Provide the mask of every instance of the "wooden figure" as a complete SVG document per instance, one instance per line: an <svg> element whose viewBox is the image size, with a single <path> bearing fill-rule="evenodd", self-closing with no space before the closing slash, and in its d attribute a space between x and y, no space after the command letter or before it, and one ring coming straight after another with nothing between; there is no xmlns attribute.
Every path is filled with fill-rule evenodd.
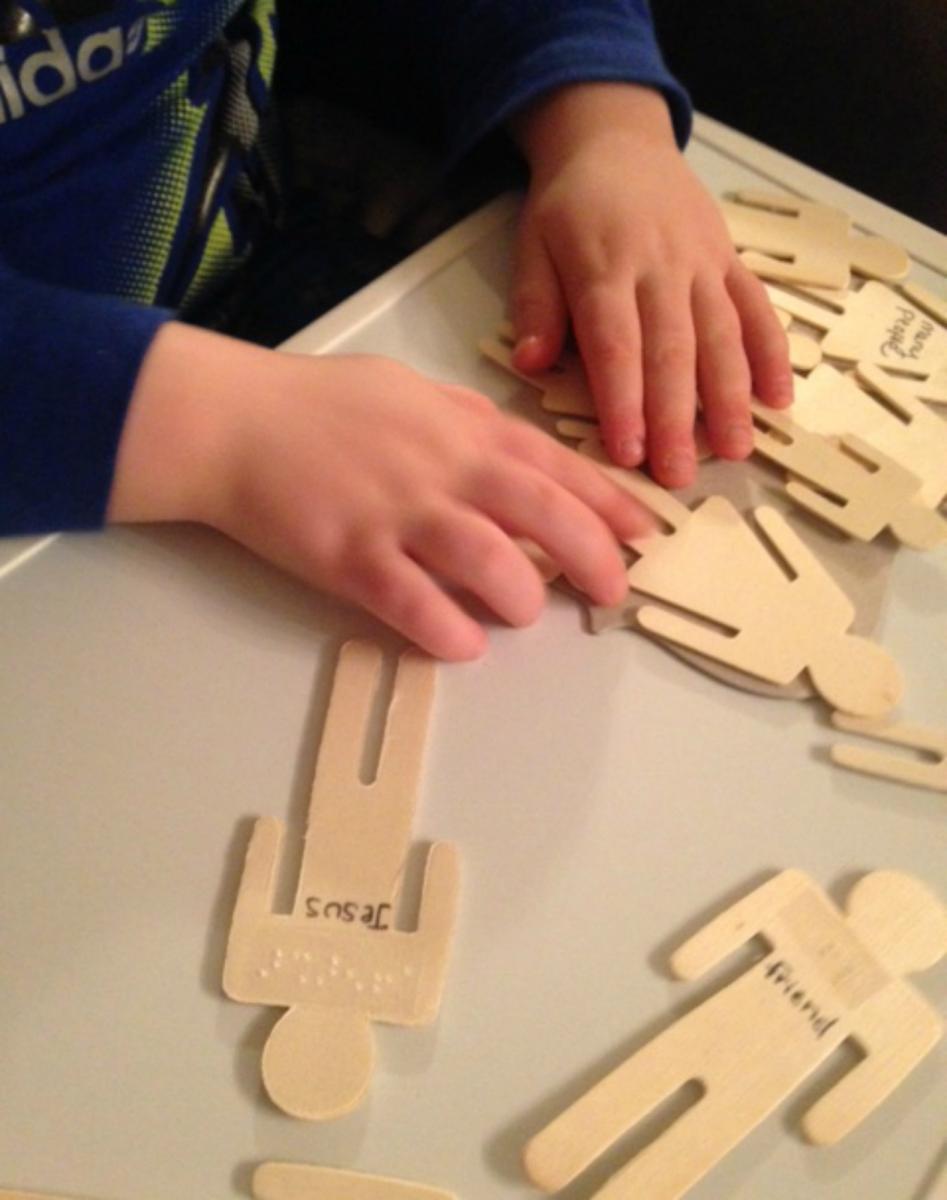
<svg viewBox="0 0 947 1200"><path fill-rule="evenodd" d="M457 906L459 867L455 846L437 843L428 854L416 931L410 932L394 928L408 848L425 735L434 688L435 662L415 651L404 652L399 662L376 778L371 784L360 781L360 767L373 696L378 684L381 650L367 642L348 642L341 651L315 772L304 851L292 913L273 912L274 889L283 833L281 821L259 818L252 833L234 912L224 970L224 992L234 1000L289 1008L273 1029L263 1051L262 1078L272 1101L289 1114L313 1120L335 1117L355 1108L367 1089L373 1068L372 1020L409 1026L433 1021L440 1003Z"/></svg>
<svg viewBox="0 0 947 1200"><path fill-rule="evenodd" d="M879 543L868 543L838 537L834 531L819 523L808 523L803 530L806 543L831 576L835 584L851 602L855 615L849 632L871 638L883 606L892 557L888 548ZM809 698L816 693L805 672L788 684L775 684L682 646L667 641L641 628L636 613L649 602L643 592L630 589L623 603L610 608L587 605L589 627L595 634L620 627L632 628L645 633L675 655L706 674L729 685L763 696L797 700ZM752 521L752 512L763 503L779 505L783 494L774 490L772 473L749 459L736 470L725 460L711 459L703 463L696 483L673 497L662 489L649 495L661 498L661 503L673 505L665 524L670 528L687 517L691 508L713 494L726 497L746 521ZM650 496L641 490L640 473L627 471L610 464L598 439L590 439L579 446L580 452L596 460L618 483L631 489L637 487L639 499L648 506ZM793 504L786 499L787 510Z"/></svg>
<svg viewBox="0 0 947 1200"><path fill-rule="evenodd" d="M454 1196L446 1191L423 1185L344 1170L299 1164L269 1162L260 1165L253 1174L252 1189L254 1200L455 1200Z"/></svg>
<svg viewBox="0 0 947 1200"><path fill-rule="evenodd" d="M855 718L836 712L831 718L835 727L864 737L923 752L933 757L928 760L884 753L863 747L846 744L837 744L831 747L830 756L833 763L851 770L935 791L947 793L947 730L900 723L889 723Z"/></svg>
<svg viewBox="0 0 947 1200"><path fill-rule="evenodd" d="M868 281L859 291L834 294L800 287L801 295L768 284L767 291L774 307L824 334L820 344L822 355L852 365L863 362L883 367L891 372L912 377L917 381L917 396L929 388L939 394L942 376L947 369L947 331L902 295L875 281Z"/></svg>
<svg viewBox="0 0 947 1200"><path fill-rule="evenodd" d="M529 1141L523 1156L529 1180L549 1193L563 1188L621 1136L686 1084L696 1080L703 1089L698 1101L596 1192L596 1200L672 1200L681 1196L783 1101L845 1041L852 1039L865 1057L804 1114L801 1128L808 1141L824 1146L835 1143L859 1125L903 1081L939 1040L943 1029L937 1013L902 976L932 967L947 951L947 913L937 897L915 878L895 871L877 871L862 877L849 893L844 916L817 885L800 870L787 870L768 881L687 940L671 958L671 970L679 978L696 980L754 937L762 938L769 950L751 969L655 1037Z"/></svg>
<svg viewBox="0 0 947 1200"><path fill-rule="evenodd" d="M808 378L796 380L794 405L791 410L794 423L827 438L840 438L850 433L900 464L921 480L920 500L930 508L937 508L947 497L947 422L916 398L909 382L868 363L858 363L853 377L844 375L828 364L820 365Z"/></svg>
<svg viewBox="0 0 947 1200"><path fill-rule="evenodd" d="M807 482L794 478L786 484L786 493L800 506L853 537L869 542L887 528L904 544L918 550L929 550L947 540L947 520L922 502L922 480L892 459L854 435L842 437L839 445L793 421L786 414L753 403L755 452L777 463Z"/></svg>
<svg viewBox="0 0 947 1200"><path fill-rule="evenodd" d="M908 273L911 260L902 248L883 238L862 236L852 233L852 219L841 210L786 195L743 190L735 193L733 199L721 202L721 208L733 242L742 253L740 257L753 272L770 280L835 288L848 288L852 269L863 275L891 281L903 279Z"/></svg>
<svg viewBox="0 0 947 1200"><path fill-rule="evenodd" d="M835 708L861 716L881 716L896 705L904 688L898 666L878 644L849 632L855 608L824 567L775 510L761 506L753 514L762 536L761 541L726 497L710 496L692 512L654 484L640 479L629 484L629 489L673 530L631 543L641 557L627 572L631 587L718 627L714 629L687 616L646 604L637 613L638 624L648 632L773 683L788 684L805 670L818 692Z"/></svg>

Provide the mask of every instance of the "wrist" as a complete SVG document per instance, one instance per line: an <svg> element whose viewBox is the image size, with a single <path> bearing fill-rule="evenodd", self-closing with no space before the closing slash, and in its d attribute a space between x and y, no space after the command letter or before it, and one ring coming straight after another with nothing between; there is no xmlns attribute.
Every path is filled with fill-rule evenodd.
<svg viewBox="0 0 947 1200"><path fill-rule="evenodd" d="M161 326L141 364L119 444L107 515L109 522L131 522L192 520L214 524L234 449L234 432L257 359L272 352L174 321Z"/></svg>
<svg viewBox="0 0 947 1200"><path fill-rule="evenodd" d="M568 85L541 96L515 115L510 122L511 134L527 160L534 176L553 173L566 161L596 141L611 141L617 138L636 142L643 148L677 148L670 113L663 95L654 88L630 83L596 83Z"/></svg>

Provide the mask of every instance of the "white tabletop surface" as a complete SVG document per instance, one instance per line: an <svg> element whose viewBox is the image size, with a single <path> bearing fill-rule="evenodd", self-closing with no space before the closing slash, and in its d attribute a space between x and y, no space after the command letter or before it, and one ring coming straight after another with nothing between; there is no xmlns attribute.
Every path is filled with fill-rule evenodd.
<svg viewBox="0 0 947 1200"><path fill-rule="evenodd" d="M519 633L494 627L488 657L474 665L441 667L416 837L457 841L465 864L461 918L440 1020L428 1030L378 1029L378 1067L368 1103L346 1119L318 1126L283 1117L260 1092L259 1051L276 1014L226 1001L219 990L227 925L252 816L279 815L299 835L334 656L344 638L367 634L394 653L400 643L370 619L308 592L211 533L185 528L59 537L28 558L0 557L0 1185L106 1200L200 1200L246 1196L252 1166L270 1158L336 1165L437 1184L468 1200L508 1200L533 1194L518 1168L521 1143L609 1068L719 986L727 971L690 985L670 980L666 957L678 942L724 905L782 866L804 868L838 900L861 872L881 866L910 870L947 894L947 802L944 797L844 773L825 761L832 734L819 704L763 699L712 682L634 634L586 635L574 603L557 594L537 626ZM295 349L379 351L521 407L527 392L477 357L476 340L502 316L512 209L501 201L293 339ZM834 1062L733 1151L691 1194L701 1200L922 1200L947 1135L947 1045L941 1044L875 1116L834 1149L807 1147L794 1130L801 1110L841 1068ZM947 553L897 555L879 637L901 662L909 684L902 714L916 721L947 725ZM740 138L714 149L717 126L702 124L688 155L709 186L835 187ZM944 294L942 238L923 230L914 277ZM561 1195L585 1200L630 1151L626 1144ZM931 1004L947 1012L947 963L915 980ZM869 203L868 222L894 237L900 218Z"/></svg>

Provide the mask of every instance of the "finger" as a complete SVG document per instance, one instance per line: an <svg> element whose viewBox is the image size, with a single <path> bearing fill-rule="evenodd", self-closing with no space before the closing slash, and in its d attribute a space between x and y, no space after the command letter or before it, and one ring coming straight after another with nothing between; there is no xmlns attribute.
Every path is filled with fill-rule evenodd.
<svg viewBox="0 0 947 1200"><path fill-rule="evenodd" d="M404 543L404 549L426 569L477 596L498 616L514 626L528 625L536 620L543 608L545 589L536 569L526 556L495 523L474 510L458 506L446 512L439 511L418 522Z"/></svg>
<svg viewBox="0 0 947 1200"><path fill-rule="evenodd" d="M617 604L627 590L624 563L617 544L605 523L583 502L548 476L524 464L511 470L508 466L498 466L484 473L482 493L473 500L480 510L495 521L506 532L530 538L549 554L573 583L599 604Z"/></svg>
<svg viewBox="0 0 947 1200"><path fill-rule="evenodd" d="M793 376L789 360L787 335L780 325L763 285L737 258L726 277L726 286L740 319L745 350L751 373L753 392L763 402L777 408L787 407L793 401Z"/></svg>
<svg viewBox="0 0 947 1200"><path fill-rule="evenodd" d="M602 430L602 438L610 457L620 466L635 467L645 458L645 425L642 402L641 337L633 278L608 283L580 283L569 288L568 294L575 332Z"/></svg>
<svg viewBox="0 0 947 1200"><path fill-rule="evenodd" d="M395 547L364 550L355 561L348 564L345 574L333 589L340 595L364 608L433 656L450 661L464 661L479 657L486 648L486 637L482 628L439 587L425 570Z"/></svg>
<svg viewBox="0 0 947 1200"><path fill-rule="evenodd" d="M482 393L462 385L441 382L437 385L442 393L449 399L459 404L469 411L482 415L494 414L498 411L495 403Z"/></svg>
<svg viewBox="0 0 947 1200"><path fill-rule="evenodd" d="M561 355L567 327L568 315L560 281L538 229L529 217L527 209L519 229L515 251L511 303L515 337L514 366L525 373L548 369Z"/></svg>
<svg viewBox="0 0 947 1200"><path fill-rule="evenodd" d="M696 410L696 349L689 281L681 278L651 278L639 285L638 297L643 343L642 355L644 403L649 465L656 480L666 487L683 487L693 482L696 472L696 452L693 434Z"/></svg>
<svg viewBox="0 0 947 1200"><path fill-rule="evenodd" d="M625 542L653 532L653 521L645 508L609 478L590 460L521 421L508 421L501 437L501 446L507 452L558 482L601 518L619 541Z"/></svg>
<svg viewBox="0 0 947 1200"><path fill-rule="evenodd" d="M753 433L749 410L751 379L743 343L741 322L720 275L707 273L695 278L692 293L693 315L697 346L697 371L698 387L710 446L715 453L724 458L740 460L747 457L753 449Z"/></svg>

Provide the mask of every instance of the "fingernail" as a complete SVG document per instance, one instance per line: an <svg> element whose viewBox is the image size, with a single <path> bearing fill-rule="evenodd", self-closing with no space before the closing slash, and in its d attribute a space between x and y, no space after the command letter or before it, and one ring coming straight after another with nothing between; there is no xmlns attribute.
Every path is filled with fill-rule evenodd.
<svg viewBox="0 0 947 1200"><path fill-rule="evenodd" d="M753 445L753 436L751 428L743 424L733 424L725 432L723 440L727 454L736 457L744 457L752 451Z"/></svg>
<svg viewBox="0 0 947 1200"><path fill-rule="evenodd" d="M666 482L671 486L685 486L691 482L694 474L695 466L695 461L692 455L679 451L667 455L661 460L662 474Z"/></svg>
<svg viewBox="0 0 947 1200"><path fill-rule="evenodd" d="M522 360L522 367L528 367L531 360L537 359L542 347L542 340L538 334L528 334L521 337L516 341L514 349L514 357L518 363Z"/></svg>
<svg viewBox="0 0 947 1200"><path fill-rule="evenodd" d="M644 446L642 440L636 437L628 437L620 440L616 445L617 460L620 466L633 467L639 465L644 456Z"/></svg>

